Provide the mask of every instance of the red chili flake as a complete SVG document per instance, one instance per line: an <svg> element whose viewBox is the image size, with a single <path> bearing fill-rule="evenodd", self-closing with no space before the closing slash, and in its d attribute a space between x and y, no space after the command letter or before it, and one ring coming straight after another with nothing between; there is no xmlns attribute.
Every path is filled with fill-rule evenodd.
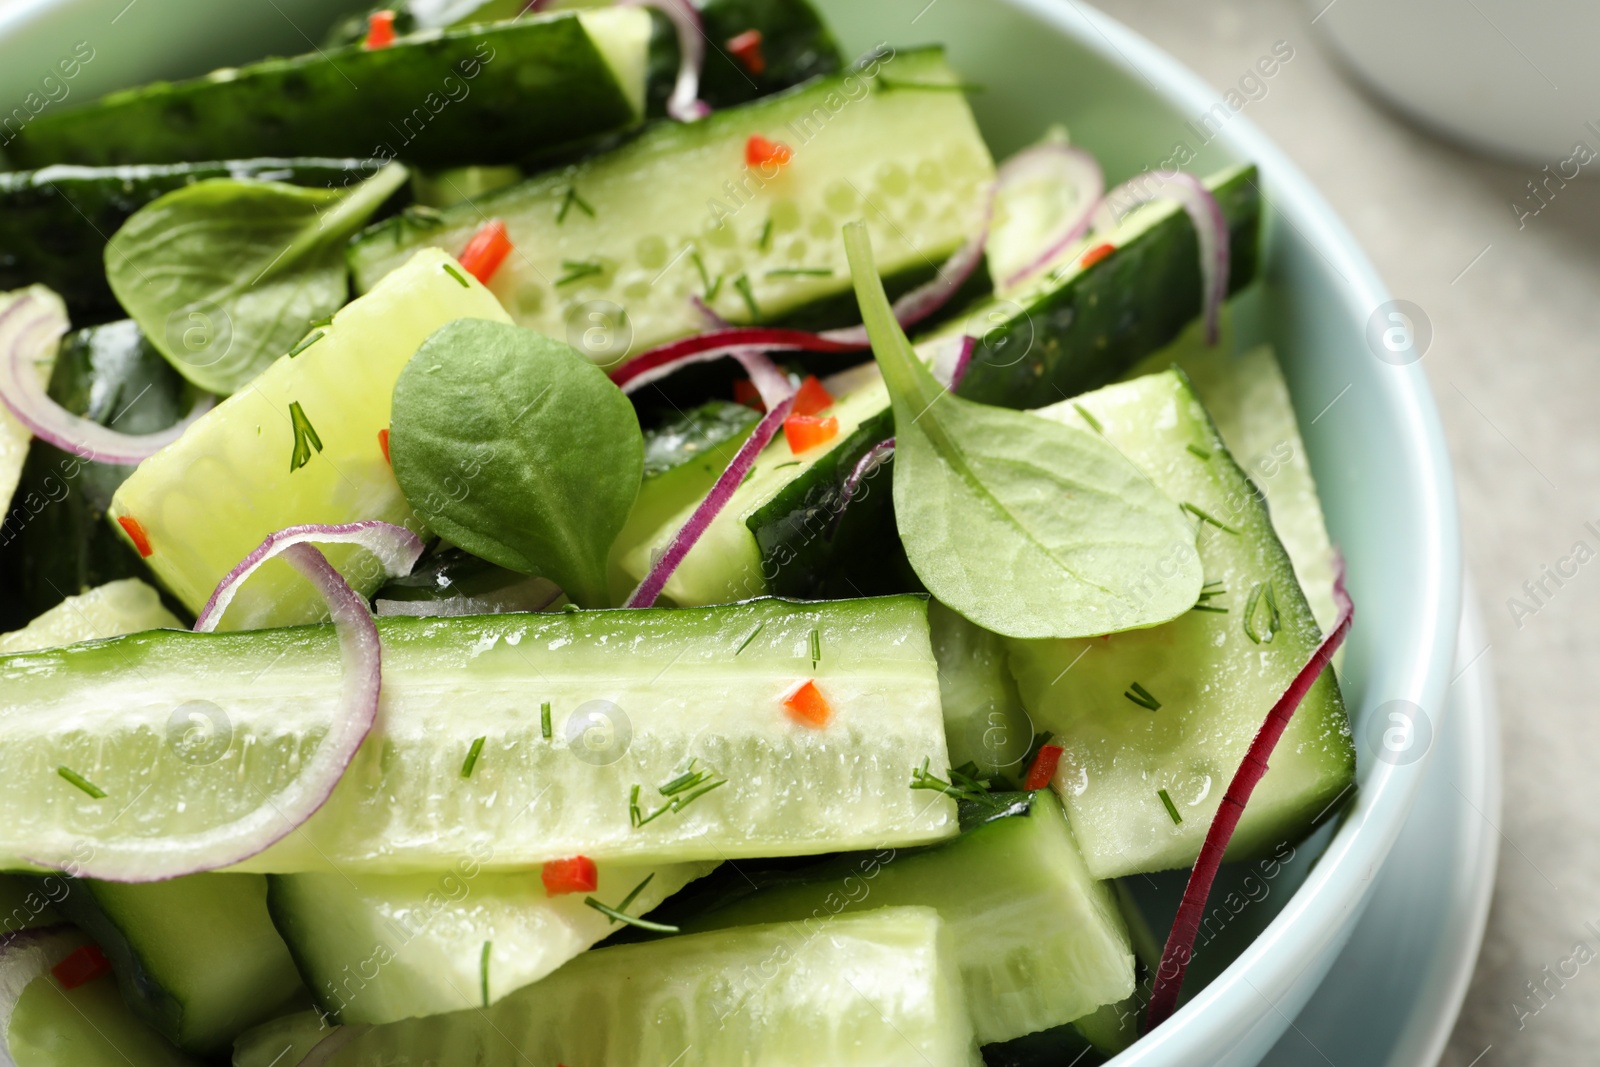
<svg viewBox="0 0 1600 1067"><path fill-rule="evenodd" d="M738 59L748 73L755 76L761 76L766 71L766 61L762 50L763 34L759 29L752 28L729 38L726 42L727 49Z"/></svg>
<svg viewBox="0 0 1600 1067"><path fill-rule="evenodd" d="M543 865L541 878L548 894L552 896L582 892L586 893L593 892L598 884L596 863L587 857L580 855L574 857L549 861Z"/></svg>
<svg viewBox="0 0 1600 1067"><path fill-rule="evenodd" d="M771 141L758 134L753 134L748 138L745 148L745 158L748 166L759 167L773 166L781 167L789 163L792 157L792 150L782 143Z"/></svg>
<svg viewBox="0 0 1600 1067"><path fill-rule="evenodd" d="M815 415L833 405L834 399L815 375L808 375L798 389L792 411L794 415L808 416Z"/></svg>
<svg viewBox="0 0 1600 1067"><path fill-rule="evenodd" d="M389 445L390 431L387 427L378 431L378 440L381 450L386 462L392 464Z"/></svg>
<svg viewBox="0 0 1600 1067"><path fill-rule="evenodd" d="M832 715L832 706L817 688L813 680L808 680L784 698L784 705L795 719L805 725L817 728L826 727Z"/></svg>
<svg viewBox="0 0 1600 1067"><path fill-rule="evenodd" d="M759 390L750 379L739 379L733 383L733 397L735 402L765 412L765 405L761 398Z"/></svg>
<svg viewBox="0 0 1600 1067"><path fill-rule="evenodd" d="M499 219L492 219L479 228L458 258L460 265L482 283L486 284L502 263L513 247L509 239L504 222Z"/></svg>
<svg viewBox="0 0 1600 1067"><path fill-rule="evenodd" d="M127 534L142 558L149 558L153 552L147 533L140 522L131 516L122 516L117 519L118 523Z"/></svg>
<svg viewBox="0 0 1600 1067"><path fill-rule="evenodd" d="M51 969L51 973L62 988L66 990L74 989L103 976L111 970L111 964L97 945L89 944L76 949Z"/></svg>
<svg viewBox="0 0 1600 1067"><path fill-rule="evenodd" d="M1028 771L1024 783L1024 789L1031 791L1044 788L1049 785L1055 774L1061 757L1064 751L1063 747L1051 744L1047 744L1041 747Z"/></svg>
<svg viewBox="0 0 1600 1067"><path fill-rule="evenodd" d="M1080 268L1087 269L1112 254L1116 249L1114 245L1109 243L1102 243L1092 248L1083 255L1079 262Z"/></svg>
<svg viewBox="0 0 1600 1067"><path fill-rule="evenodd" d="M370 14L368 18L368 31L362 46L368 50L384 49L394 43L396 36L394 26L396 14L393 10L380 10Z"/></svg>
<svg viewBox="0 0 1600 1067"><path fill-rule="evenodd" d="M832 416L821 418L803 415L790 415L783 423L784 433L792 453L798 454L826 443L834 438L838 432L838 420Z"/></svg>

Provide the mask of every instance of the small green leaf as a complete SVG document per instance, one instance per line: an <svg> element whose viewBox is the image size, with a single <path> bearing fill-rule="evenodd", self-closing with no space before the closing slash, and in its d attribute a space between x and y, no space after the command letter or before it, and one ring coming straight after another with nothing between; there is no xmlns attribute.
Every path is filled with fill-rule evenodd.
<svg viewBox="0 0 1600 1067"><path fill-rule="evenodd" d="M137 211L109 240L104 257L108 281L115 295L151 342L180 374L204 390L226 395L243 386L304 337L310 324L337 311L349 296L343 244L407 178L406 168L392 163L348 190L302 188L280 183L221 178L202 181L168 193Z"/></svg>
<svg viewBox="0 0 1600 1067"><path fill-rule="evenodd" d="M856 223L845 226L845 243L863 318L893 406L896 434L893 498L898 527L913 569L934 597L982 627L1012 637L1083 637L1154 625L1176 617L1195 605L1204 579L1194 531L1181 510L1107 440L1092 431L1046 421L1032 414L973 403L947 392L917 356L895 319L874 264L865 227Z"/></svg>
<svg viewBox="0 0 1600 1067"><path fill-rule="evenodd" d="M395 475L411 506L433 531L467 552L511 570L547 577L584 608L608 606L605 560L628 516L642 480L643 439L632 404L598 367L567 345L530 330L483 320L463 319L447 324L427 339L401 373L393 393L390 450Z"/></svg>

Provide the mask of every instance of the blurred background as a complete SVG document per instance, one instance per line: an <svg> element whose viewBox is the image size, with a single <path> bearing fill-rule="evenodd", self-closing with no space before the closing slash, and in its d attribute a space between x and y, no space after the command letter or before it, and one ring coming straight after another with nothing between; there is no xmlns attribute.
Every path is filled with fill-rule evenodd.
<svg viewBox="0 0 1600 1067"><path fill-rule="evenodd" d="M1580 540L1600 548L1600 477L1600 181L1594 180L1600 154L1600 93L1567 44L1596 41L1597 5L1389 2L1373 0L1100 0L1097 5L1187 64L1221 93L1234 89L1275 42L1288 41L1295 55L1270 82L1243 85L1244 115L1262 127L1328 197L1397 296L1417 304L1432 323L1433 341L1424 359L1455 459L1466 555L1484 615L1503 721L1505 789L1496 895L1478 968L1443 1065L1593 1064L1600 1041L1600 814L1592 799L1600 734L1594 699L1600 630L1600 567L1565 563L1576 578L1546 578Z"/></svg>

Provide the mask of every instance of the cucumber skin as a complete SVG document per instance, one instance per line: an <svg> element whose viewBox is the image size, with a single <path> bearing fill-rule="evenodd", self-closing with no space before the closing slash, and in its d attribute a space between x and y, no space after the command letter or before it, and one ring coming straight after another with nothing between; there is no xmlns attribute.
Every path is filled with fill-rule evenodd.
<svg viewBox="0 0 1600 1067"><path fill-rule="evenodd" d="M68 888L59 894L58 908L102 948L110 960L124 999L135 1014L180 1048L203 1055L227 1051L237 1034L289 1008L303 988L286 946L279 939L266 910L266 877L258 875L204 874L170 882L130 886L115 886L56 875L35 880L43 891L53 882L65 882ZM255 966L276 972L274 984L256 991L250 1002L233 1005L238 1014L227 1028L195 1031L195 1020L186 1016L185 1005L163 986L160 975L147 963L143 952L115 916L116 905L102 898L106 892L157 896L183 881L186 889L202 887L191 879L211 880L219 888L217 901L231 898L226 918L241 925L233 930L212 930L217 936L198 950L210 949L212 966L255 948ZM220 918L220 914L186 913L174 923ZM244 933L254 944L242 946L240 937L223 935Z"/></svg>
<svg viewBox="0 0 1600 1067"><path fill-rule="evenodd" d="M432 166L511 163L632 125L637 117L578 18L566 16L444 33L369 51L357 46L313 56L268 60L238 69L220 80L215 75L123 91L84 107L44 116L29 124L7 148L16 165L155 163L268 155L370 156ZM408 141L407 120L420 129Z"/></svg>
<svg viewBox="0 0 1600 1067"><path fill-rule="evenodd" d="M59 604L63 598L119 578L136 577L158 586L150 570L104 518L113 494L136 468L85 461L37 439L31 443L13 506L0 525L0 580L14 589L6 606L18 612L17 626ZM64 339L49 385L49 395L66 409L105 425L115 418L119 430L134 434L160 431L176 423L188 411L190 394L186 383L148 343L130 319L74 332ZM185 610L167 597L168 606L185 618Z"/></svg>
<svg viewBox="0 0 1600 1067"><path fill-rule="evenodd" d="M701 8L701 18L708 47L701 75L701 98L715 109L744 103L842 68L844 60L835 39L822 18L807 0L712 0ZM751 28L761 31L765 71L753 75L726 50L726 40ZM652 102L665 100L675 79L678 60L675 34L671 34L671 48L659 50L664 69L658 82L655 69L656 47L652 46Z"/></svg>
<svg viewBox="0 0 1600 1067"><path fill-rule="evenodd" d="M48 286L64 298L75 322L86 326L120 317L124 314L105 280L103 257L105 243L135 211L166 193L201 180L220 177L277 181L308 187L343 185L370 175L380 164L359 159L255 158L218 162L142 165L111 168L49 167L36 171L0 173L0 291L37 283Z"/></svg>
<svg viewBox="0 0 1600 1067"><path fill-rule="evenodd" d="M1069 397L1112 381L1139 359L1176 337L1200 307L1197 237L1185 214L1177 212L1135 241L1029 302L1016 316L981 339L956 393L974 401L1024 409ZM921 588L901 548L891 500L892 459L865 480L840 514L843 485L862 457L877 443L893 436L893 414L885 408L748 517L747 524L762 553L762 575L771 594L805 599L873 595ZM1248 166L1213 190L1230 224L1230 295L1254 280L1259 262L1260 196L1254 167ZM1019 341L1025 330L1037 330L1030 357L1012 367L999 367L1004 346Z"/></svg>

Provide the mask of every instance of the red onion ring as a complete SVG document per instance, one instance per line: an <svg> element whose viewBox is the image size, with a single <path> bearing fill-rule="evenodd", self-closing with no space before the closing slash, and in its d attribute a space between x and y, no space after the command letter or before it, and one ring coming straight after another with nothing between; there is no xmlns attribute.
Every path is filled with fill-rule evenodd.
<svg viewBox="0 0 1600 1067"><path fill-rule="evenodd" d="M699 99L699 84L705 56L705 37L699 11L687 0L618 0L617 6L641 6L654 8L667 17L674 27L680 52L680 62L673 90L666 103L667 114L675 120L688 122L703 118L711 112L710 107Z"/></svg>
<svg viewBox="0 0 1600 1067"><path fill-rule="evenodd" d="M625 608L647 608L654 604L671 576L719 513L727 504L764 449L772 440L794 406L795 396L792 388L788 395L767 404L769 409L736 453L731 462L677 533L624 604Z"/></svg>
<svg viewBox="0 0 1600 1067"><path fill-rule="evenodd" d="M858 351L865 346L833 341L813 332L765 327L737 327L703 333L658 346L625 363L610 373L611 380L625 393L629 393L668 376L684 366L733 356L740 351L755 350L765 353L780 351L809 351L827 353L846 353Z"/></svg>
<svg viewBox="0 0 1600 1067"><path fill-rule="evenodd" d="M50 398L34 366L43 355L53 350L70 325L59 298L41 287L33 287L15 296L0 314L0 401L36 438L81 458L110 464L135 465L175 440L216 402L213 397L203 397L183 421L165 430L140 436L121 433L67 411Z"/></svg>
<svg viewBox="0 0 1600 1067"><path fill-rule="evenodd" d="M1066 219L1058 233L1049 239L1034 258L1002 280L1002 287L1009 289L1050 263L1061 253L1085 237L1104 192L1104 173L1095 157L1084 149L1059 142L1047 142L1023 150L1010 157L998 170L996 184L1001 187L1039 172L1078 189L1080 196L1078 213Z"/></svg>
<svg viewBox="0 0 1600 1067"><path fill-rule="evenodd" d="M1175 171L1169 174L1146 172L1116 187L1107 194L1095 212L1094 227L1096 231L1112 227L1134 207L1155 199L1168 198L1176 200L1188 215L1196 231L1199 248L1203 315L1207 342L1215 345L1219 332L1220 308L1226 297L1230 271L1230 243L1226 217L1214 196L1199 179L1185 172Z"/></svg>
<svg viewBox="0 0 1600 1067"><path fill-rule="evenodd" d="M409 573L425 547L420 538L405 528L382 521L370 520L342 525L313 524L290 527L271 534L222 579L198 615L194 628L195 632L211 632L245 580L262 564L293 545L305 543L334 544L355 544L371 552L391 575L400 576Z"/></svg>
<svg viewBox="0 0 1600 1067"><path fill-rule="evenodd" d="M1353 604L1345 588L1343 560L1335 555L1334 598L1339 610L1334 627L1317 646L1311 657L1271 709L1253 739L1216 812L1188 882L1153 980L1146 1031L1158 1026L1173 1013L1216 874L1253 789L1267 771L1270 756L1296 709L1333 657L1350 630L1353 619Z"/></svg>
<svg viewBox="0 0 1600 1067"><path fill-rule="evenodd" d="M9 1048L8 1032L17 1003L25 988L34 980L45 976L70 953L90 942L72 926L58 924L17 931L0 939L0 1067L17 1067Z"/></svg>

